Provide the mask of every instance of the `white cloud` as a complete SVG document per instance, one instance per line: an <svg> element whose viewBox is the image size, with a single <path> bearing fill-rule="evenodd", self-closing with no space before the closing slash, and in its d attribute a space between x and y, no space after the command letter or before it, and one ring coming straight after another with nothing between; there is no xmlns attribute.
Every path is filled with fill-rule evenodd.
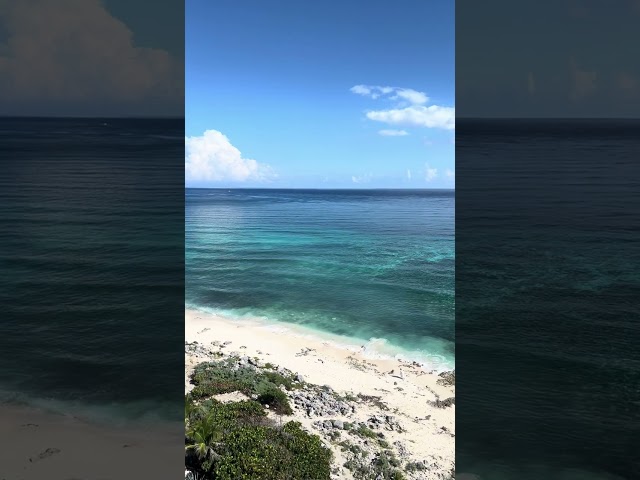
<svg viewBox="0 0 640 480"><path fill-rule="evenodd" d="M386 130L380 130L378 133L383 136L406 136L410 134L404 130L384 129Z"/></svg>
<svg viewBox="0 0 640 480"><path fill-rule="evenodd" d="M367 112L366 116L371 120L377 121L394 125L401 125L418 127L436 128L450 130L455 130L455 107L445 107L434 105L429 106L413 105L412 106L400 109L383 110Z"/></svg>
<svg viewBox="0 0 640 480"><path fill-rule="evenodd" d="M357 94L365 96L369 96L371 94L371 90L370 87L363 85L356 85L350 89L351 92Z"/></svg>
<svg viewBox="0 0 640 480"><path fill-rule="evenodd" d="M423 92L419 92L412 89L398 89L396 92L396 97L392 97L392 99L396 99L398 97L406 100L413 104L425 104L430 99Z"/></svg>
<svg viewBox="0 0 640 480"><path fill-rule="evenodd" d="M352 176L352 182L355 183L367 183L371 180L372 176L372 174L371 173L359 176Z"/></svg>
<svg viewBox="0 0 640 480"><path fill-rule="evenodd" d="M111 103L118 102L132 105L144 99L152 99L156 105L167 100L183 104L184 86L184 64L164 50L136 46L134 34L129 27L106 10L101 0L25 0L0 3L0 24L5 26L7 40L0 40L0 99L13 102L24 101L38 102L55 101L68 106L72 101L75 108L97 100Z"/></svg>
<svg viewBox="0 0 640 480"><path fill-rule="evenodd" d="M269 165L261 164L254 160L243 158L240 151L232 145L227 137L217 130L206 130L202 136L186 137L185 142L185 180L200 181L236 181L240 182L249 180L260 181L267 180L274 176Z"/></svg>
<svg viewBox="0 0 640 480"><path fill-rule="evenodd" d="M392 125L423 128L435 128L449 130L455 130L455 107L450 107L438 105L426 105L429 101L429 97L423 92L406 88L363 85L356 85L349 90L353 93L375 99L387 94L387 99L396 101L395 108L370 111L366 113L368 119L385 123Z"/></svg>
<svg viewBox="0 0 640 480"><path fill-rule="evenodd" d="M394 93L396 94L387 98L392 100L403 99L408 101L413 104L425 104L429 99L425 93L417 91L412 89L396 87L382 86L356 85L350 89L351 92L360 95L376 99L382 96Z"/></svg>
<svg viewBox="0 0 640 480"><path fill-rule="evenodd" d="M428 163L427 165L426 163L425 178L426 182L430 182L436 178L438 174L438 172L437 168L431 168Z"/></svg>
<svg viewBox="0 0 640 480"><path fill-rule="evenodd" d="M350 89L351 92L360 95L369 97L375 99L379 98L381 95L385 95L391 93L397 89L393 87L379 86L356 85Z"/></svg>

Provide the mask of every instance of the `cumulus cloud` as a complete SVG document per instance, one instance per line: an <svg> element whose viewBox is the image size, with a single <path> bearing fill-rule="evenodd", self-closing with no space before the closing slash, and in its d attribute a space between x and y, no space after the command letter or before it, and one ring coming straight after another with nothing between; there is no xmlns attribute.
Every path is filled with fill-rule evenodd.
<svg viewBox="0 0 640 480"><path fill-rule="evenodd" d="M423 92L419 92L411 89L398 89L396 92L396 96L390 98L395 99L399 98L404 99L408 101L412 104L425 104L429 99Z"/></svg>
<svg viewBox="0 0 640 480"><path fill-rule="evenodd" d="M376 99L381 97L387 95L389 99L394 100L403 99L408 101L412 104L425 104L429 99L425 93L417 91L412 89L396 87L384 86L356 85L350 89L351 92L360 95ZM389 95L393 93L393 96Z"/></svg>
<svg viewBox="0 0 640 480"><path fill-rule="evenodd" d="M369 111L366 115L370 120L382 122L393 125L418 127L435 128L450 130L455 130L455 109L452 107L444 107L436 105L427 106L414 105L405 108L373 111Z"/></svg>
<svg viewBox="0 0 640 480"><path fill-rule="evenodd" d="M386 136L405 136L410 134L404 130L385 129L378 131L379 135Z"/></svg>
<svg viewBox="0 0 640 480"><path fill-rule="evenodd" d="M382 97L396 102L395 108L369 111L365 114L368 119L385 123L395 126L399 126L455 130L455 108L437 105L426 105L429 101L429 97L423 92L406 88L363 85L356 85L350 89L353 93L375 99ZM385 135L381 132L389 132L393 130L384 130L379 133Z"/></svg>
<svg viewBox="0 0 640 480"><path fill-rule="evenodd" d="M436 168L431 168L428 163L427 165L426 163L425 170L425 179L428 183L429 182L433 181L438 175L438 169Z"/></svg>
<svg viewBox="0 0 640 480"><path fill-rule="evenodd" d="M370 97L376 99L383 95L389 94L396 89L393 87L372 86L362 85L356 85L350 89L351 92L360 95Z"/></svg>
<svg viewBox="0 0 640 480"><path fill-rule="evenodd" d="M242 157L240 150L233 146L227 137L217 130L206 130L202 136L186 137L185 142L185 177L187 181L229 181L242 182L250 180L257 181L264 181L274 177L272 170L268 165L261 164L252 159L247 159Z"/></svg>
<svg viewBox="0 0 640 480"><path fill-rule="evenodd" d="M0 3L0 21L6 33L6 42L0 44L0 98L6 102L57 102L61 104L71 103L81 105L94 100L107 105L115 103L130 104L146 99L149 104L172 104L173 108L182 110L184 90L184 65L164 50L135 46L133 33L125 24L111 15L99 0L20 0Z"/></svg>

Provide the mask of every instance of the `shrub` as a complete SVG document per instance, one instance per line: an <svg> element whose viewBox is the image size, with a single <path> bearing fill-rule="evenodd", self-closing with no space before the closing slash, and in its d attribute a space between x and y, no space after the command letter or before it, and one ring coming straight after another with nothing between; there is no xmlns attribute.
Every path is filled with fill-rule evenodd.
<svg viewBox="0 0 640 480"><path fill-rule="evenodd" d="M197 366L190 378L195 388L185 396L185 465L194 478L205 480L251 480L255 479L284 480L300 479L309 480L330 480L331 452L324 447L319 437L303 430L298 422L288 422L281 428L277 428L267 416L262 404L269 406L270 410L280 414L292 414L287 395L278 386L291 387L293 383L292 378L273 372L258 371L237 365L237 359L217 362L206 362ZM239 390L246 395L257 395L257 400L223 403L211 397L215 395Z"/></svg>
<svg viewBox="0 0 640 480"><path fill-rule="evenodd" d="M283 385L287 389L293 389L293 379L276 372L257 370L250 367L236 366L237 359L232 358L216 362L204 362L196 366L191 376L191 383L195 385L189 396L194 400L209 398L216 395L238 391L248 396L256 395L260 403L267 405L278 414L289 415L293 412L287 396L280 390L279 385Z"/></svg>
<svg viewBox="0 0 640 480"><path fill-rule="evenodd" d="M426 466L422 463L420 462L410 462L406 465L405 470L408 472L413 472L426 470Z"/></svg>
<svg viewBox="0 0 640 480"><path fill-rule="evenodd" d="M281 430L265 426L239 426L224 437L220 450L221 454L211 462L208 472L208 478L215 480L258 479L281 480L299 479L312 480L326 480L330 478L331 452L323 447L319 437L309 434L300 428L299 423L289 422Z"/></svg>
<svg viewBox="0 0 640 480"><path fill-rule="evenodd" d="M377 434L372 430L366 426L364 425L359 425L354 431L355 433L361 437L366 438L377 438Z"/></svg>
<svg viewBox="0 0 640 480"><path fill-rule="evenodd" d="M289 415L293 413L292 409L289 403L289 400L285 393L278 388L272 385L261 388L257 399L260 404L264 405L268 405L271 410L280 415Z"/></svg>

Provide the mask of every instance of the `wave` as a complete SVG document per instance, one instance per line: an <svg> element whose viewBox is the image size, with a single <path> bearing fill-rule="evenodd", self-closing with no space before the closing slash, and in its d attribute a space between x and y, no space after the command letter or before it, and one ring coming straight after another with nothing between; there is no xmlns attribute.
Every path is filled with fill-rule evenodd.
<svg viewBox="0 0 640 480"><path fill-rule="evenodd" d="M413 335L416 340L409 342L399 336L393 339L371 336L364 328L359 331L354 329L350 335L334 333L313 322L307 322L303 324L287 320L287 318L295 317L295 313L275 315L271 312L262 310L236 309L222 309L190 303L186 303L184 308L204 313L223 317L233 321L250 322L271 331L320 340L334 347L360 353L366 358L381 360L399 360L420 363L425 370L440 372L449 371L455 368L453 343L439 338ZM332 322L339 323L339 318L331 317ZM417 348L416 343L422 344ZM325 324L330 319L325 319Z"/></svg>
<svg viewBox="0 0 640 480"><path fill-rule="evenodd" d="M182 406L174 402L151 400L142 400L129 402L91 403L85 403L77 400L73 401L42 397L31 396L21 393L0 390L0 405L7 405L27 407L46 413L71 417L86 422L100 425L123 426L135 425L139 426L165 424L170 424L183 421L182 416Z"/></svg>

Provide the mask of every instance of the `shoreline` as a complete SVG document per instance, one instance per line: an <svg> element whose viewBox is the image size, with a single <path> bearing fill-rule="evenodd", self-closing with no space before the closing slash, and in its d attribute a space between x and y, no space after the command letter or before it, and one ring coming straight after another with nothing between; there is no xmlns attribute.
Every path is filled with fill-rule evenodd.
<svg viewBox="0 0 640 480"><path fill-rule="evenodd" d="M344 464L353 458L341 446L337 438L375 454L378 439L397 455L403 466L418 465L420 470L405 473L407 479L448 479L455 464L455 388L434 370L428 371L417 363L393 359L368 358L365 352L343 348L317 337L296 334L289 329L272 328L268 325L250 321L237 321L218 315L185 309L185 395L193 388L189 376L197 364L222 358L238 358L242 364L270 365L288 370L313 388L306 391L289 393L294 412L287 420L299 421L307 431L320 436L323 442L334 454L334 469L331 479L349 479L354 478ZM327 386L343 403L350 398L348 413L340 414L318 401L311 392L316 386ZM332 427L336 422L360 425L375 436L367 439L355 436L350 432ZM229 401L228 395L221 401Z"/></svg>
<svg viewBox="0 0 640 480"><path fill-rule="evenodd" d="M426 371L440 373L455 370L455 361L447 358L443 355L430 354L408 349L392 343L386 339L379 337L359 338L338 334L304 325L257 316L236 316L197 307L186 306L185 311L188 315L214 318L237 324L284 334L313 342L320 341L336 348L358 354L364 359L374 361L402 361L420 364Z"/></svg>
<svg viewBox="0 0 640 480"><path fill-rule="evenodd" d="M71 415L58 414L27 406L7 404L0 404L0 431L4 437L10 440L0 452L0 463L4 475L23 480L33 480L45 478L52 480L67 480L71 478L93 478L97 472L106 477L136 480L140 478L173 478L172 472L180 478L182 449L175 446L182 444L183 433L181 423L169 424L121 426L92 423Z"/></svg>

